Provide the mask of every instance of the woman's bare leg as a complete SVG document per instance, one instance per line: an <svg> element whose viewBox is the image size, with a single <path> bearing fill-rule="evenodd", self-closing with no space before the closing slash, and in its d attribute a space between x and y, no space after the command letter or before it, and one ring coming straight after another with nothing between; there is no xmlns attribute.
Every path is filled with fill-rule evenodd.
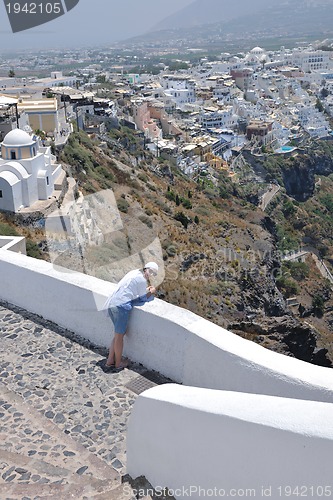
<svg viewBox="0 0 333 500"><path fill-rule="evenodd" d="M115 367L118 368L127 366L126 362L122 362L122 355L123 349L124 335L115 333L114 340L114 349L115 363Z"/></svg>
<svg viewBox="0 0 333 500"><path fill-rule="evenodd" d="M106 362L106 366L113 366L115 363L115 351L114 347L115 339L113 338L111 345L110 345L108 357Z"/></svg>

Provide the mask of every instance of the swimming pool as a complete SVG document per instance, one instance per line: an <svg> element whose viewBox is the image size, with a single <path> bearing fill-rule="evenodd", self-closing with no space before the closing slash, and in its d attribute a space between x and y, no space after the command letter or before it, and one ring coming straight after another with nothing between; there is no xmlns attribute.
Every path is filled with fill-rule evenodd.
<svg viewBox="0 0 333 500"><path fill-rule="evenodd" d="M286 153L291 152L297 148L290 146L283 146L278 149L274 151L276 152L274 153Z"/></svg>

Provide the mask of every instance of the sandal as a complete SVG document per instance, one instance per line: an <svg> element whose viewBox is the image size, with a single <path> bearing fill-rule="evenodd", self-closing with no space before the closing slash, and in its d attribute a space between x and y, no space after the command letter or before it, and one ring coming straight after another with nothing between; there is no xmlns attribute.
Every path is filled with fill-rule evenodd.
<svg viewBox="0 0 333 500"><path fill-rule="evenodd" d="M128 363L129 364L127 359L123 359L125 360L122 360L119 366L120 367L115 367L114 365L115 369L123 369L128 367Z"/></svg>

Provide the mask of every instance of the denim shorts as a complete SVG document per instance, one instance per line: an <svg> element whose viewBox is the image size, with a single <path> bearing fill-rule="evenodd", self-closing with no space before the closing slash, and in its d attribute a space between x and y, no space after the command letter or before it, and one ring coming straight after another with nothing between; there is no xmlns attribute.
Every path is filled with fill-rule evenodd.
<svg viewBox="0 0 333 500"><path fill-rule="evenodd" d="M115 333L121 334L125 334L126 332L129 318L130 310L124 309L123 307L113 306L108 309L109 318L110 317L113 323L114 327Z"/></svg>

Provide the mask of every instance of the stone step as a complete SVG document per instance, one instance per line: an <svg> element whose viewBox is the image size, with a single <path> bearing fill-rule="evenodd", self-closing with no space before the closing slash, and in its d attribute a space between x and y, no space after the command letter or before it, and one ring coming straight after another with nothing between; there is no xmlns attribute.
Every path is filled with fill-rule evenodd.
<svg viewBox="0 0 333 500"><path fill-rule="evenodd" d="M98 364L103 358L100 352L92 349L74 335L41 319L19 310L0 307L0 337L2 345L2 354L0 362L0 379L8 389L20 395L27 404L45 416L48 420L56 425L63 435L68 435L102 460L108 465L114 467L121 473L125 473L126 455L126 427L131 408L137 396L125 387L133 378L137 377L137 373L130 370L112 374L104 373ZM8 451L15 451L20 444L14 440ZM38 441L37 428L33 428L34 439ZM2 410L0 404L0 424Z"/></svg>
<svg viewBox="0 0 333 500"><path fill-rule="evenodd" d="M95 500L136 500L137 498L134 493L131 487L127 485L127 486L121 484L116 488L109 491L105 491L102 493L98 493L92 498ZM140 500L151 500L151 497L141 497Z"/></svg>
<svg viewBox="0 0 333 500"><path fill-rule="evenodd" d="M6 459L20 468L25 468L29 463L32 477L34 470L40 477L40 482L55 478L65 480L71 475L79 476L86 474L100 479L119 480L119 474L101 459L68 435L64 434L58 426L30 405L26 403L22 397L5 387L3 383L0 383L0 388L3 417L1 419L2 425L1 429L2 437L0 448L0 456L5 464ZM12 471L8 476L8 469L1 474L0 482L7 481L9 477L16 473ZM10 480L24 481L19 473ZM10 465L9 470L14 466ZM27 477L24 472L23 477Z"/></svg>
<svg viewBox="0 0 333 500"><path fill-rule="evenodd" d="M10 500L20 500L23 498L38 498L38 500L44 499L64 500L68 498L72 498L76 500L92 499L101 494L102 492L108 495L108 498L117 498L117 496L113 496L113 491L117 491L117 488L113 483L106 480L96 480L92 479L89 483L85 484L76 483L66 484L6 484L1 486L1 498L4 499L10 498ZM128 500L132 500L133 496L128 496Z"/></svg>
<svg viewBox="0 0 333 500"><path fill-rule="evenodd" d="M104 373L99 365L104 356L102 352L53 324L12 306L8 307L0 304L0 337L1 345L0 372L0 499L46 499L65 500L71 498L78 500L91 499L136 500L130 485L121 485L121 477L126 467L126 434L127 420L136 397L135 393L127 387L138 375L138 371L127 370L117 373Z"/></svg>

